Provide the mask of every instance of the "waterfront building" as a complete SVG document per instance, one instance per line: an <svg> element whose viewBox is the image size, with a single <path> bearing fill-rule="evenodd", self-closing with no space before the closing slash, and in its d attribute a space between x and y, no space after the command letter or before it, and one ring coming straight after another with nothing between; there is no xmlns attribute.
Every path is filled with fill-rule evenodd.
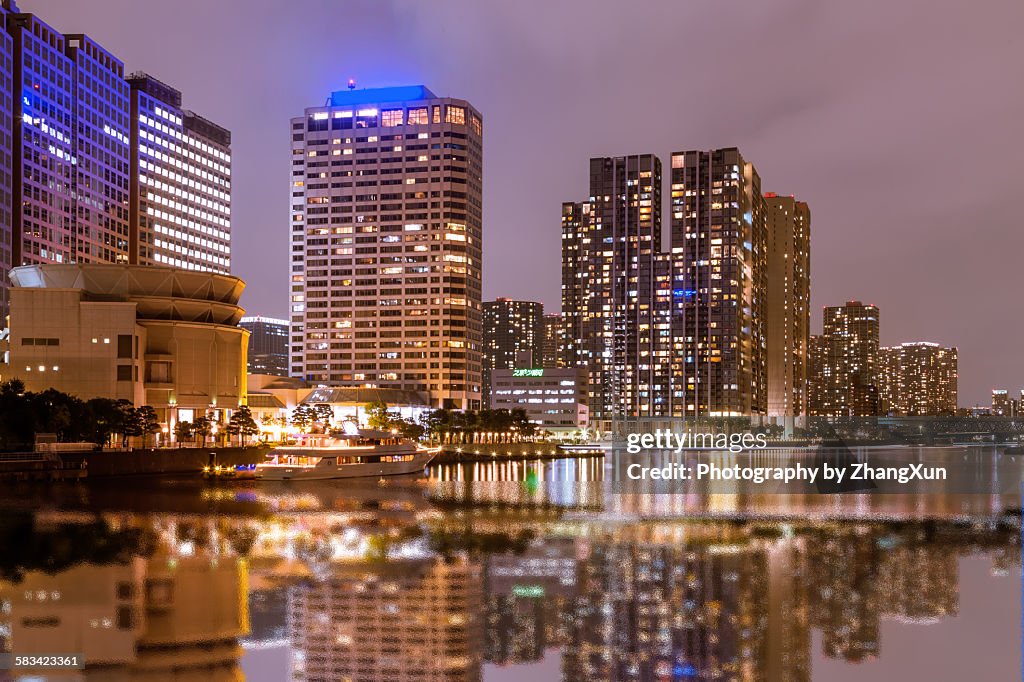
<svg viewBox="0 0 1024 682"><path fill-rule="evenodd" d="M542 366L545 334L543 303L500 298L483 303L483 334L482 367L484 405L490 404L491 381L493 370Z"/></svg>
<svg viewBox="0 0 1024 682"><path fill-rule="evenodd" d="M676 261L673 284L675 303L673 310L673 374L677 381L681 414L688 416L719 416L765 414L767 407L767 375L765 363L766 219L759 174L735 147L705 151L676 152L672 155L671 198L672 253Z"/></svg>
<svg viewBox="0 0 1024 682"><path fill-rule="evenodd" d="M880 413L892 416L928 416L955 415L957 407L957 348L944 348L937 343L923 342L911 342L892 347L880 348L878 359L878 380Z"/></svg>
<svg viewBox="0 0 1024 682"><path fill-rule="evenodd" d="M672 155L670 249L661 248L661 162L653 155L590 159L590 195L586 202L567 202L562 205L562 299L565 364L589 369L591 417L604 423L620 419L698 416L762 415L767 411L766 317L767 239L766 207L757 171L734 147L707 151L676 152ZM805 332L809 242L809 214L802 203L788 217L782 201L775 227L783 260L789 250L801 261L796 266L779 268L783 281L782 306L790 305L795 312L782 316L782 336ZM804 345L794 341L789 364L782 362L780 376L789 371L789 403L803 403L802 381Z"/></svg>
<svg viewBox="0 0 1024 682"><path fill-rule="evenodd" d="M563 279L562 286L562 308L566 313L567 355L568 365L588 368L589 406L594 418L644 417L670 414L669 386L671 263L661 249L661 162L655 155L622 156L590 159L590 197L588 203L563 203L562 220Z"/></svg>
<svg viewBox="0 0 1024 682"><path fill-rule="evenodd" d="M287 320L258 316L247 316L240 319L239 326L250 331L250 340L248 350L248 374L265 374L285 377L288 376L288 350L289 324Z"/></svg>
<svg viewBox="0 0 1024 682"><path fill-rule="evenodd" d="M850 300L845 305L826 307L824 311L824 333L819 337L812 337L810 348L811 354L809 384L809 414L815 416L872 416L878 413L877 367L879 348L879 311L876 306Z"/></svg>
<svg viewBox="0 0 1024 682"><path fill-rule="evenodd" d="M129 75L131 124L130 208L132 230L131 263L163 265L228 274L231 266L231 135L229 131L191 111L183 109L181 92L145 73L140 72Z"/></svg>
<svg viewBox="0 0 1024 682"><path fill-rule="evenodd" d="M766 251L767 255L765 344L768 397L768 414L775 416L802 416L807 412L807 360L810 326L810 212L807 204L792 197L769 193L765 195L766 215Z"/></svg>
<svg viewBox="0 0 1024 682"><path fill-rule="evenodd" d="M562 313L544 314L543 323L544 328L541 357L541 367L564 367L569 365L565 362L565 345L567 339Z"/></svg>
<svg viewBox="0 0 1024 682"><path fill-rule="evenodd" d="M428 392L436 407L479 408L481 404L481 362L482 116L468 101L437 96L423 85L333 92L325 105L307 108L301 116L291 120L290 235L291 374L317 384L375 387Z"/></svg>
<svg viewBox="0 0 1024 682"><path fill-rule="evenodd" d="M522 368L493 370L490 409L523 409L532 422L549 431L566 433L589 425L587 373L586 368Z"/></svg>
<svg viewBox="0 0 1024 682"><path fill-rule="evenodd" d="M209 415L214 422L225 420L246 399L246 360L249 332L237 326L244 310L237 305L245 282L229 275L195 272L166 267L101 264L49 264L18 267L12 270L10 360L7 377L20 378L31 392L52 388L86 399L97 397L128 400L137 406L149 405L155 408L159 419L173 434L175 423Z"/></svg>
<svg viewBox="0 0 1024 682"><path fill-rule="evenodd" d="M367 427L369 416L366 406L378 403L387 405L389 413L398 418L418 423L424 415L432 410L429 393L402 390L355 387L314 387L299 379L266 374L249 374L247 382L247 403L262 433L274 440L279 440L285 435L300 431L290 420L295 408L304 405L315 409L324 406L330 409L330 425L320 425L338 428L346 421L352 421L363 427Z"/></svg>

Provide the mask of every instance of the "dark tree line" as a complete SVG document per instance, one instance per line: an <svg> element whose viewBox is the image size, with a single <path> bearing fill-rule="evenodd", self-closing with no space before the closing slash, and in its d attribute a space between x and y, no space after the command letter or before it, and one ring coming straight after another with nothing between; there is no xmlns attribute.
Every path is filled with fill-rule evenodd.
<svg viewBox="0 0 1024 682"><path fill-rule="evenodd" d="M148 437L161 430L155 409L150 406L134 407L130 401L99 398L85 400L51 389L36 393L26 391L23 383L17 379L0 384L0 449L7 450L32 449L37 433L52 433L61 442L90 442L100 446L116 443L126 446L130 437Z"/></svg>

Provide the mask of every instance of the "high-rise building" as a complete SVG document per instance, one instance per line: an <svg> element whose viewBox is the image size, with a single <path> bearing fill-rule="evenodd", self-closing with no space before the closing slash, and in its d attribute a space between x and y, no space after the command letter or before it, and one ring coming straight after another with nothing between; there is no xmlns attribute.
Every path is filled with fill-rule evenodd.
<svg viewBox="0 0 1024 682"><path fill-rule="evenodd" d="M765 341L769 415L799 416L807 413L807 350L810 326L810 212L807 204L792 197L769 193L765 195L767 229L766 234L767 257Z"/></svg>
<svg viewBox="0 0 1024 682"><path fill-rule="evenodd" d="M247 362L248 374L264 374L278 376L288 376L288 350L289 324L287 320L258 316L247 316L240 319L239 326L250 331Z"/></svg>
<svg viewBox="0 0 1024 682"><path fill-rule="evenodd" d="M562 222L563 278L562 303L566 316L566 333L574 339L567 349L569 364L586 366L589 371L590 410L594 418L665 416L670 413L669 385L671 262L661 251L661 162L655 155L596 158L590 160L590 199L584 204L563 203Z"/></svg>
<svg viewBox="0 0 1024 682"><path fill-rule="evenodd" d="M673 333L674 339L673 370L680 402L680 415L717 416L764 414L767 408L767 374L765 366L766 224L760 178L753 165L745 160L736 147L711 150L677 152L672 155L671 200L672 257L675 261L673 289Z"/></svg>
<svg viewBox="0 0 1024 682"><path fill-rule="evenodd" d="M586 268L584 255L591 252L589 237L584 235L589 225L591 206L590 202L566 202L562 205L561 228L562 276L561 291L562 329L565 341L562 350L562 358L567 367L587 366L587 362L583 346L583 308L587 289L585 280Z"/></svg>
<svg viewBox="0 0 1024 682"><path fill-rule="evenodd" d="M544 332L542 346L542 359L541 366L546 367L567 367L565 360L565 348L566 338L562 315L557 313L543 315Z"/></svg>
<svg viewBox="0 0 1024 682"><path fill-rule="evenodd" d="M181 92L140 71L130 76L131 96L131 224L137 228L132 235L132 258L134 263L164 265L226 274L230 272L231 244L231 132L183 108Z"/></svg>
<svg viewBox="0 0 1024 682"><path fill-rule="evenodd" d="M473 409L481 405L481 296L482 116L465 100L438 97L423 85L333 92L325 105L307 108L302 116L291 120L292 171L290 194L291 375L319 384L366 386L428 391L435 406Z"/></svg>
<svg viewBox="0 0 1024 682"><path fill-rule="evenodd" d="M811 354L809 385L809 414L815 416L871 416L878 413L877 367L879 347L879 309L875 306L851 300L842 306L825 307L822 337L812 337L810 346Z"/></svg>
<svg viewBox="0 0 1024 682"><path fill-rule="evenodd" d="M943 348L937 343L923 342L912 342L893 347L880 348L878 358L878 381L880 413L895 416L938 416L955 414L957 407L957 348Z"/></svg>
<svg viewBox="0 0 1024 682"><path fill-rule="evenodd" d="M88 262L128 263L129 257L128 202L128 164L129 152L128 87L123 77L123 64L84 35L63 35L33 15L14 11L7 16L7 29L13 40L12 80L19 85L19 111L13 131L13 224L18 235L13 238L13 264Z"/></svg>
<svg viewBox="0 0 1024 682"><path fill-rule="evenodd" d="M13 128L14 122L13 105L13 60L14 48L13 39L8 29L10 15L5 6L0 5L0 336L7 325L7 317L9 313L9 272L13 265L13 245L16 234L14 229L13 210Z"/></svg>
<svg viewBox="0 0 1024 682"><path fill-rule="evenodd" d="M544 337L544 322L543 305L538 302L512 300L505 298L483 303L483 337L482 360L483 394L484 406L490 406L491 383L492 372L497 369L508 369L541 367Z"/></svg>
<svg viewBox="0 0 1024 682"><path fill-rule="evenodd" d="M1013 401L1009 396L1007 389L993 389L991 403L991 415L996 416L1015 416L1013 406Z"/></svg>
<svg viewBox="0 0 1024 682"><path fill-rule="evenodd" d="M84 34L62 34L34 15L20 12L12 0L3 0L0 6L0 118L0 328L8 311L10 268L21 265L63 263L159 264L229 273L230 133L195 115L180 110L180 93L144 75L130 87L122 62Z"/></svg>

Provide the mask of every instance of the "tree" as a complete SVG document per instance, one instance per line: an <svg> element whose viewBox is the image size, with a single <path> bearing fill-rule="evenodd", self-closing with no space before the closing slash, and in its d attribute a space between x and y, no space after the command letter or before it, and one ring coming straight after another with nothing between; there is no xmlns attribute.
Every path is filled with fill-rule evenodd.
<svg viewBox="0 0 1024 682"><path fill-rule="evenodd" d="M116 401L105 398L94 398L86 401L86 412L89 422L92 426L90 437L92 442L100 446L108 445L113 435L122 433L125 427L126 413L121 403L128 401Z"/></svg>
<svg viewBox="0 0 1024 682"><path fill-rule="evenodd" d="M290 419L291 423L305 433L315 419L315 412L308 406L300 403L293 411Z"/></svg>
<svg viewBox="0 0 1024 682"><path fill-rule="evenodd" d="M367 425L372 429L388 430L391 427L392 416L388 413L388 407L386 403L378 400L367 404L364 409L367 415Z"/></svg>
<svg viewBox="0 0 1024 682"><path fill-rule="evenodd" d="M312 409L314 416L314 421L323 425L325 432L330 430L331 424L334 416L332 407L325 403L320 403L315 405Z"/></svg>
<svg viewBox="0 0 1024 682"><path fill-rule="evenodd" d="M118 408L122 414L121 420L122 424L120 431L122 438L122 447L127 449L129 442L129 438L143 435L142 422L141 416L137 409L127 400L118 401Z"/></svg>
<svg viewBox="0 0 1024 682"><path fill-rule="evenodd" d="M517 408L511 411L510 415L512 423L510 427L514 429L525 439L532 439L535 434L537 429L536 424L531 422L525 410Z"/></svg>
<svg viewBox="0 0 1024 682"><path fill-rule="evenodd" d="M199 439L200 446L204 446L212 430L212 424L208 417L204 416L196 417L192 424L194 433L196 438Z"/></svg>
<svg viewBox="0 0 1024 682"><path fill-rule="evenodd" d="M194 427L192 423L187 421L180 421L175 426L175 437L177 441L182 442L194 439Z"/></svg>
<svg viewBox="0 0 1024 682"><path fill-rule="evenodd" d="M398 430L403 437L416 440L422 437L426 431L425 427L411 420L403 419L397 419L392 422L392 427Z"/></svg>
<svg viewBox="0 0 1024 682"><path fill-rule="evenodd" d="M227 426L228 433L241 435L241 444L244 446L248 436L252 436L259 433L259 428L254 419L248 406L242 406L234 411Z"/></svg>
<svg viewBox="0 0 1024 682"><path fill-rule="evenodd" d="M139 429L143 438L143 448L146 444L146 438L150 435L160 432L161 427L156 410L151 405L144 405L136 409L136 418L138 422Z"/></svg>
<svg viewBox="0 0 1024 682"><path fill-rule="evenodd" d="M440 408L421 415L420 420L421 424L432 437L437 435L439 442L445 442L445 437L451 429L451 418L452 414L448 409Z"/></svg>

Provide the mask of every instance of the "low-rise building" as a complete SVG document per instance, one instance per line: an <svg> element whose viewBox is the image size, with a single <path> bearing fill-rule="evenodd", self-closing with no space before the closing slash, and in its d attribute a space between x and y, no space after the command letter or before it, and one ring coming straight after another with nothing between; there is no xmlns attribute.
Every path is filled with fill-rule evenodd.
<svg viewBox="0 0 1024 682"><path fill-rule="evenodd" d="M492 375L492 389L490 407L494 409L524 409L531 421L552 432L573 430L586 427L590 421L587 399L587 371L583 368L547 368L495 369Z"/></svg>
<svg viewBox="0 0 1024 682"><path fill-rule="evenodd" d="M38 264L12 269L9 363L4 379L19 377L30 392L52 388L86 400L97 397L128 400L137 406L154 406L161 422L173 433L175 423L203 416L226 421L232 410L246 402L246 361L249 332L237 326L244 310L237 304L245 283L238 277L166 267L102 264Z"/></svg>

